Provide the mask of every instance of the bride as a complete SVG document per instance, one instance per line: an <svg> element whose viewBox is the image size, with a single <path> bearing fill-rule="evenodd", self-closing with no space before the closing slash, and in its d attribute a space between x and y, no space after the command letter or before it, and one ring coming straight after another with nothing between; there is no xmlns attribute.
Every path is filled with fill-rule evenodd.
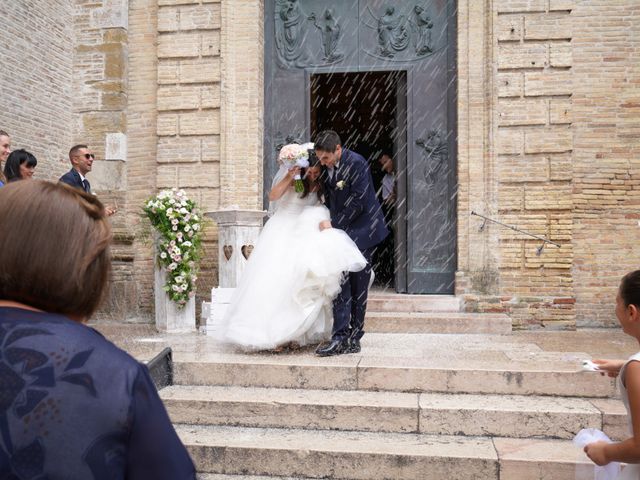
<svg viewBox="0 0 640 480"><path fill-rule="evenodd" d="M216 335L225 342L256 350L276 349L290 343L302 345L321 342L331 337L332 321L332 301L339 292L343 271L361 271L367 263L353 241L341 230L331 228L320 231L319 222L329 219L329 211L321 202L322 195L321 166L315 155L310 155L308 168L292 167L282 164L275 178L269 195L271 216L260 235ZM298 194L294 188L294 179L302 173L303 191Z"/></svg>

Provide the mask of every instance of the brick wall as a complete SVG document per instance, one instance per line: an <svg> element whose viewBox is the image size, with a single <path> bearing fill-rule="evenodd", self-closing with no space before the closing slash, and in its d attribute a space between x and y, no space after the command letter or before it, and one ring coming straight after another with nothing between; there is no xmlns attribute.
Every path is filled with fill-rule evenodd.
<svg viewBox="0 0 640 480"><path fill-rule="evenodd" d="M622 275L631 270L640 268L640 249L637 244L640 232L640 123L640 3L635 1L605 1L582 0L572 12L573 30L574 91L573 97L574 153L574 217L573 238L575 259L573 273L576 302L576 318L578 326L613 325L617 323L613 312L616 290Z"/></svg>
<svg viewBox="0 0 640 480"><path fill-rule="evenodd" d="M2 103L0 110L0 128L10 133L14 149L24 148L32 152L39 161L34 178L47 179L57 179L68 167L67 153L72 139L72 112L73 92L72 88L74 35L73 22L73 5L63 0L54 0L46 2L25 2L21 0L1 0L0 5L0 45L2 60L0 79L0 96Z"/></svg>
<svg viewBox="0 0 640 480"><path fill-rule="evenodd" d="M158 189L177 187L182 188L196 201L204 212L216 210L220 204L221 126L221 27L222 17L220 0L157 0L157 91L156 95L157 125L157 144L156 185ZM200 271L196 301L209 300L211 287L217 284L217 232L213 224L207 224L204 231L204 248Z"/></svg>

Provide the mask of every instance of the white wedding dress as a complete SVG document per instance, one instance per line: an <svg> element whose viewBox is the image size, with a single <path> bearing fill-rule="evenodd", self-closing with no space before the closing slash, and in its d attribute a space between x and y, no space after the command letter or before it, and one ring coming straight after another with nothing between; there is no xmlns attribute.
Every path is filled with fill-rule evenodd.
<svg viewBox="0 0 640 480"><path fill-rule="evenodd" d="M277 202L274 214L267 222L260 235L243 273L230 305L215 334L221 341L254 350L272 349L290 342L295 342L301 345L316 343L330 338L333 320L332 313L332 301L340 290L342 272L363 270L367 262L355 244L343 230L333 229L319 230L320 221L329 219L329 210L319 202L315 193L309 193L304 199L291 188Z"/></svg>

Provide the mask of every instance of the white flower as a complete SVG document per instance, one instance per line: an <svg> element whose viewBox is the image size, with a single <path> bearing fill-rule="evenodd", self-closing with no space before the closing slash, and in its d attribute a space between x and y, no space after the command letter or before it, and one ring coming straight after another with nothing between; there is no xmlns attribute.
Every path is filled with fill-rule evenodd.
<svg viewBox="0 0 640 480"><path fill-rule="evenodd" d="M175 263L171 263L167 268L171 271L175 270L177 268L177 264L174 262Z"/></svg>
<svg viewBox="0 0 640 480"><path fill-rule="evenodd" d="M173 285L172 288L172 290L178 292L178 287L177 285Z"/></svg>
<svg viewBox="0 0 640 480"><path fill-rule="evenodd" d="M172 228L173 231L177 231L178 229L178 228L175 224Z"/></svg>
<svg viewBox="0 0 640 480"><path fill-rule="evenodd" d="M189 240L185 241L182 245L185 247L191 247L192 245L192 244Z"/></svg>
<svg viewBox="0 0 640 480"><path fill-rule="evenodd" d="M169 200L169 204L171 204L172 205L176 203L176 201L172 198L170 199Z"/></svg>
<svg viewBox="0 0 640 480"><path fill-rule="evenodd" d="M175 282L178 284L184 283L184 278L182 276L178 276L176 277L175 278Z"/></svg>
<svg viewBox="0 0 640 480"><path fill-rule="evenodd" d="M191 228L187 223L184 228L185 232L189 232L191 229Z"/></svg>
<svg viewBox="0 0 640 480"><path fill-rule="evenodd" d="M199 224L194 224L192 228L194 229L192 230L197 230L195 231L199 230L200 226Z"/></svg>
<svg viewBox="0 0 640 480"><path fill-rule="evenodd" d="M188 231L188 235L190 238L193 237L194 233L193 231Z"/></svg>
<svg viewBox="0 0 640 480"><path fill-rule="evenodd" d="M167 254L166 252L162 252L161 251L160 256L162 259L166 259L167 258Z"/></svg>
<svg viewBox="0 0 640 480"><path fill-rule="evenodd" d="M341 180L336 183L336 188L340 190L344 189L344 188L346 184L344 180Z"/></svg>
<svg viewBox="0 0 640 480"><path fill-rule="evenodd" d="M174 225L174 226L179 224L179 221L178 220L174 218L174 219L171 220L171 224Z"/></svg>
<svg viewBox="0 0 640 480"><path fill-rule="evenodd" d="M166 215L169 216L173 214L173 210L172 208L168 208L166 212Z"/></svg>
<svg viewBox="0 0 640 480"><path fill-rule="evenodd" d="M193 215L193 217L192 217L194 221L198 221L199 219L198 215Z"/></svg>
<svg viewBox="0 0 640 480"><path fill-rule="evenodd" d="M183 207L179 209L180 213L184 215L188 214L187 208Z"/></svg>

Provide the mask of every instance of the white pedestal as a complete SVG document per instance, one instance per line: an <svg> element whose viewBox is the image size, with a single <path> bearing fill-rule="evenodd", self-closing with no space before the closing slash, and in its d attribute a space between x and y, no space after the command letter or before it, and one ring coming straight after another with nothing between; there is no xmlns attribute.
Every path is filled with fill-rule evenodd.
<svg viewBox="0 0 640 480"><path fill-rule="evenodd" d="M212 288L212 299L210 305L210 311L205 329L207 334L214 334L230 303L233 294L255 245L263 225L265 211L241 210L222 210L205 214L218 224L218 256L219 288Z"/></svg>
<svg viewBox="0 0 640 480"><path fill-rule="evenodd" d="M165 271L156 265L155 270L155 283L154 287L155 297L155 310L156 326L159 331L172 333L185 332L191 332L196 330L195 297L192 297L183 308L179 308L169 297L163 288L166 282Z"/></svg>
<svg viewBox="0 0 640 480"><path fill-rule="evenodd" d="M253 249L262 228L265 211L245 210L221 210L207 213L206 216L211 218L218 224L218 257L219 287L228 288L236 288L248 259Z"/></svg>

